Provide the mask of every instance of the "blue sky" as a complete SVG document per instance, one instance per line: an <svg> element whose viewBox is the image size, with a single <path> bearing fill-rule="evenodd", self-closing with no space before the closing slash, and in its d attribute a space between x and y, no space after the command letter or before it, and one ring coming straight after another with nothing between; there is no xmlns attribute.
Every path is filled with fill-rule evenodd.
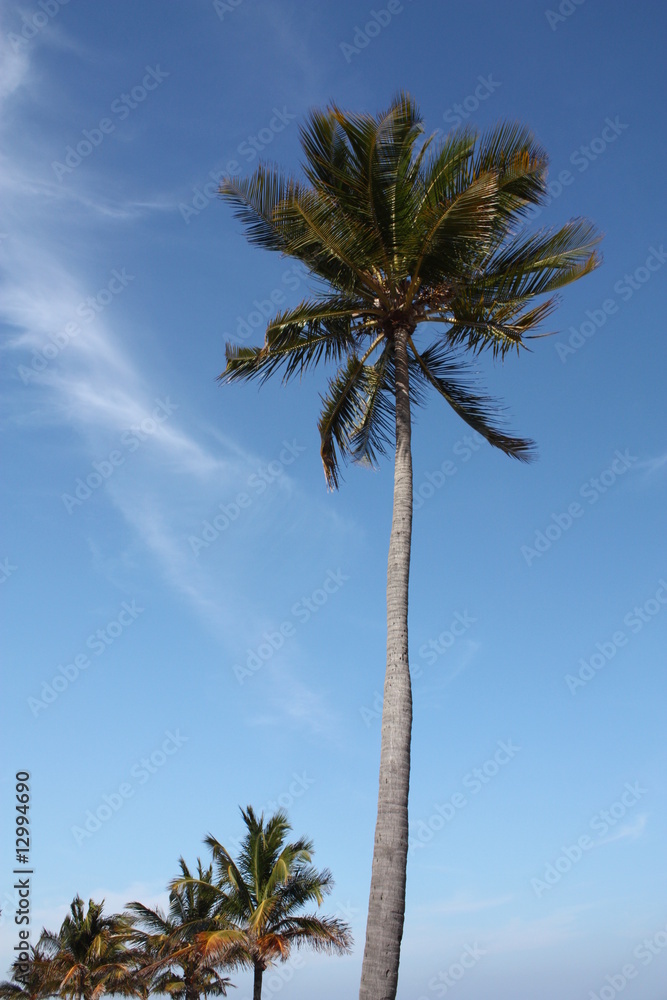
<svg viewBox="0 0 667 1000"><path fill-rule="evenodd" d="M296 832L314 838L317 863L331 868L337 883L327 907L351 922L357 947L346 960L305 956L273 976L266 995L352 997L358 989L374 827L385 640L384 591L391 508L391 461L375 472L349 467L339 494L326 493L315 427L326 371L289 386L218 386L225 340L258 341L268 309L298 301L309 285L302 270L248 245L228 207L214 196L215 182L227 169L249 174L261 157L298 171L300 119L326 102L376 112L402 87L415 94L430 132L465 120L483 128L505 117L528 123L551 155L551 201L531 223L537 228L585 214L604 231L604 266L566 292L550 327L561 332L502 364L479 359L480 379L507 405L513 429L539 442L540 460L525 468L490 450L436 400L419 413L413 437L416 498L410 620L415 709L408 894L399 998L518 999L611 996L659 1000L667 972L664 743L667 559L664 538L667 462L664 413L664 222L660 215L665 147L658 113L664 81L664 12L620 2L495 3L274 4L261 0L98 4L0 2L2 185L0 319L3 325L4 535L0 557L5 616L2 814L12 815L16 771L32 772L32 930L58 926L75 892L119 910L128 900L162 901L180 855L194 863L208 831L229 845L242 833L238 806L287 807ZM6 820L0 837L3 973L17 939L13 916L14 829ZM250 977L237 976L239 1000L250 993Z"/></svg>

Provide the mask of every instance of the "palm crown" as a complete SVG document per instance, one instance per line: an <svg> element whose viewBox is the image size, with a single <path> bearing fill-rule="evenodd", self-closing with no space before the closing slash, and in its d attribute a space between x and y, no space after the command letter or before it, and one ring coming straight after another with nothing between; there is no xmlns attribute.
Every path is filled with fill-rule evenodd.
<svg viewBox="0 0 667 1000"><path fill-rule="evenodd" d="M211 835L205 839L212 851L216 878L217 904L215 910L221 929L202 932L199 936L205 954L227 962L248 965L255 968L255 996L261 995L261 973L275 961L288 959L292 946L308 945L318 950L345 952L351 941L347 926L336 918L299 913L303 907L314 902L320 904L334 883L329 870L317 871L310 863L313 843L302 838L287 843L287 835L291 827L284 812L280 811L266 821L249 807L242 813L247 829L238 860L234 861L226 849ZM176 880L175 887L186 884L186 880Z"/></svg>
<svg viewBox="0 0 667 1000"><path fill-rule="evenodd" d="M59 978L54 975L52 964L42 953L39 947L30 949L29 956L27 962L17 958L12 964L11 968L12 980L0 982L0 1000L43 1000L56 994L58 989Z"/></svg>
<svg viewBox="0 0 667 1000"><path fill-rule="evenodd" d="M105 993L130 994L138 993L131 971L132 957L128 947L130 927L125 919L117 915L103 916L103 903L89 902L86 913L82 899L78 895L71 904L70 914L66 916L57 934L43 930L39 942L40 958L48 960L50 972L56 979L58 992L63 996L84 1000L96 1000Z"/></svg>
<svg viewBox="0 0 667 1000"><path fill-rule="evenodd" d="M312 113L301 131L306 183L261 165L250 179L228 179L220 193L234 203L251 242L302 261L322 286L320 292L269 321L263 347L227 346L227 365L220 379L267 378L279 369L286 381L323 359L339 364L325 397L319 425L325 474L330 487L338 486L339 457L371 462L392 443L395 382L395 332L405 330L411 403L419 403L431 388L492 445L517 458L530 459L532 442L506 434L494 424L494 401L471 391L460 349L489 350L499 357L520 346L557 304L553 295L535 305L534 297L553 292L597 267L599 237L589 222L575 219L559 229L529 235L521 230L527 209L546 193L547 156L526 127L504 122L480 137L471 128L458 129L439 141L434 135L420 143L423 121L411 97L401 93L383 115L347 114L335 107ZM427 322L441 325L435 340L426 346L416 343L416 327Z"/></svg>
<svg viewBox="0 0 667 1000"><path fill-rule="evenodd" d="M212 866L204 869L200 860L194 878L183 858L179 862L182 880L170 890L169 911L166 915L158 908L152 909L137 901L128 904L133 930L132 939L138 947L137 956L141 965L143 981L154 992L165 993L177 1000L197 1000L201 995L208 996L226 995L229 979L221 977L215 965L204 957L197 943L197 935L218 925L213 914L218 897L212 882Z"/></svg>

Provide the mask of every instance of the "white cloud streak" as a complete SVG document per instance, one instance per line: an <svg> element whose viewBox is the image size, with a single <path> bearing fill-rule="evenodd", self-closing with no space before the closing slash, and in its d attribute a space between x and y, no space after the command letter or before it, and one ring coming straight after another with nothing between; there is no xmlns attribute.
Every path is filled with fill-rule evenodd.
<svg viewBox="0 0 667 1000"><path fill-rule="evenodd" d="M166 580L220 634L243 626L234 590L214 570L193 558L186 536L222 500L237 493L257 467L258 459L217 434L215 439L199 426L187 426L176 400L170 404L177 411L157 424L151 417L165 393L138 370L136 362L115 331L115 299L132 293L134 277L121 268L122 282L102 272L97 288L90 289L77 261L68 260L66 248L90 241L90 260L94 262L96 244L104 245L104 226L117 223L120 210L103 210L80 192L71 198L53 185L32 180L42 165L32 146L21 141L21 109L30 110L31 95L25 90L35 49L28 46L15 52L3 34L0 43L4 57L0 78L0 94L15 104L0 127L8 143L0 187L4 205L0 228L8 236L0 242L5 275L0 290L0 318L9 330L2 347L9 386L9 423L16 428L64 425L78 434L81 475L119 446L130 427L150 426L150 434L142 440L141 453L105 483L103 492L133 531L138 542L156 559ZM124 318L123 336L129 344L131 333ZM286 472L280 477L283 488L290 483ZM258 500L255 516L263 507Z"/></svg>

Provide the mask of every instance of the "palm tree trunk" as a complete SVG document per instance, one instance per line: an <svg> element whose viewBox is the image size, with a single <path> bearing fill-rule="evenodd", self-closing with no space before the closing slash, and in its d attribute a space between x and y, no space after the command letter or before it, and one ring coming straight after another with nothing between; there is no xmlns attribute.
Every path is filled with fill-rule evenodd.
<svg viewBox="0 0 667 1000"><path fill-rule="evenodd" d="M412 714L412 701L408 654L408 594L412 521L412 475L410 403L406 328L394 330L396 385L396 442L393 516L389 550L387 584L387 663L384 691L378 805L366 938L359 998L363 1000L395 1000L404 917L408 839L408 803Z"/></svg>
<svg viewBox="0 0 667 1000"><path fill-rule="evenodd" d="M259 964L255 964L254 971L253 1000L261 1000L262 984L263 969Z"/></svg>

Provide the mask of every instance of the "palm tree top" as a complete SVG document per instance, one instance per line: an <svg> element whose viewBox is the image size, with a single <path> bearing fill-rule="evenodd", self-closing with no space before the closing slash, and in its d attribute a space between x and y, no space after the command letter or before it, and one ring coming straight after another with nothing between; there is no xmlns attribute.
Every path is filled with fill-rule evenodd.
<svg viewBox="0 0 667 1000"><path fill-rule="evenodd" d="M166 914L159 907L151 908L138 901L128 903L127 908L133 927L133 937L143 939L151 935L160 937L166 940L191 939L193 935L207 926L213 906L217 898L213 883L213 865L204 868L201 859L197 858L197 867L195 873L191 872L182 856L178 862L181 874L179 879L173 880L169 897L169 908ZM139 930L139 925L143 926L146 930Z"/></svg>
<svg viewBox="0 0 667 1000"><path fill-rule="evenodd" d="M40 944L46 954L53 954L64 949L75 959L83 963L89 959L100 960L109 949L110 943L118 945L123 932L129 931L129 923L119 914L103 915L104 899L99 904L90 898L87 911L81 897L77 894L70 905L70 913L64 918L59 931L55 934L44 929L40 938Z"/></svg>
<svg viewBox="0 0 667 1000"><path fill-rule="evenodd" d="M319 950L344 952L349 949L351 939L347 926L337 919L302 913L303 908L313 903L320 905L333 886L333 878L328 868L318 871L310 864L313 851L312 841L302 838L287 842L291 826L284 811L279 811L266 820L249 806L241 812L247 830L236 862L222 844L210 834L204 839L212 852L215 877L214 885L218 900L215 912L220 929L199 935L205 954L241 964L255 964L264 968L276 959L287 959L292 945L307 945ZM171 886L177 890L187 883L188 879L176 879Z"/></svg>
<svg viewBox="0 0 667 1000"><path fill-rule="evenodd" d="M319 291L268 321L263 347L228 346L223 381L258 378L261 382L279 370L285 382L323 360L339 365L323 403L320 428L325 476L330 487L338 486L339 457L371 463L393 443L396 330L406 333L412 403L418 406L432 389L492 445L521 460L530 460L534 443L507 434L493 424L498 410L494 400L470 391L470 371L461 358L462 349L478 353L487 349L502 358L512 349L518 350L558 304L554 293L599 265L599 235L589 221L577 218L559 228L525 232L526 213L545 198L548 156L527 127L505 121L481 134L469 127L423 139L424 121L411 95L400 92L381 114L343 112L337 105L311 112L300 130L305 180L288 176L276 167L260 165L251 177L225 179L219 193L233 204L251 243L301 261L315 278ZM424 323L436 324L435 339L424 348L414 333Z"/></svg>
<svg viewBox="0 0 667 1000"><path fill-rule="evenodd" d="M204 841L212 850L218 885L229 894L223 910L232 917L248 916L252 926L259 930L276 921L279 911L286 914L310 901L320 904L332 885L332 875L327 869L319 873L310 865L313 849L312 841L303 838L287 843L287 836L292 829L285 812L280 810L265 821L263 813L258 817L250 805L241 813L247 829L236 863L224 846L209 834Z"/></svg>
<svg viewBox="0 0 667 1000"><path fill-rule="evenodd" d="M11 967L11 981L0 982L0 999L5 1000L41 1000L53 996L57 993L59 980L54 974L49 961L38 946L30 947L28 961L23 961L19 958L15 959Z"/></svg>
<svg viewBox="0 0 667 1000"><path fill-rule="evenodd" d="M213 866L205 868L199 858L194 876L183 859L179 858L181 877L171 886L168 914L164 913L159 907L151 908L137 901L126 904L133 928L132 935L142 980L153 992L166 993L176 1000L189 1000L202 994L214 996L225 995L231 980L221 976L215 962L211 963L198 945L198 936L218 925L214 915L217 894L212 883Z"/></svg>
<svg viewBox="0 0 667 1000"><path fill-rule="evenodd" d="M58 932L42 931L38 945L41 954L47 961L58 983L57 991L62 996L79 998L79 1000L97 1000L104 993L134 995L138 992L131 973L132 954L129 948L130 922L119 914L103 915L104 901L98 903L91 899L86 910L82 898L77 895L71 903L70 912L64 919Z"/></svg>

